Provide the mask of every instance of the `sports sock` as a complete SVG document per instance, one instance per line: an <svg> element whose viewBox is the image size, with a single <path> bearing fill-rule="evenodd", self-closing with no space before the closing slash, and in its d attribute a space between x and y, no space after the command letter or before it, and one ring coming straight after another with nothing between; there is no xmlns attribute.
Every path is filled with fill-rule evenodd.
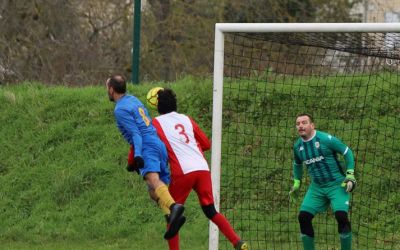
<svg viewBox="0 0 400 250"><path fill-rule="evenodd" d="M302 234L301 237L303 244L303 246L304 250L315 250L314 239L314 237L311 237L307 235Z"/></svg>
<svg viewBox="0 0 400 250"><path fill-rule="evenodd" d="M158 199L157 202L162 211L164 215L168 215L170 214L170 210L169 207L165 206L164 203L160 202L160 199Z"/></svg>
<svg viewBox="0 0 400 250"><path fill-rule="evenodd" d="M211 218L211 221L217 225L219 229L224 235L232 244L234 246L239 242L240 238L235 232L234 230L228 221L221 213L217 213L214 217Z"/></svg>
<svg viewBox="0 0 400 250"><path fill-rule="evenodd" d="M351 250L352 237L352 233L350 232L346 232L348 233L342 233L340 234L341 250Z"/></svg>
<svg viewBox="0 0 400 250"><path fill-rule="evenodd" d="M157 195L158 199L158 203L163 211L165 206L169 211L170 206L175 203L174 199L173 199L168 190L168 188L166 185L162 185L155 189L155 194ZM169 212L168 213L169 215Z"/></svg>
<svg viewBox="0 0 400 250"><path fill-rule="evenodd" d="M168 240L169 250L179 250L179 234L176 234L173 238Z"/></svg>

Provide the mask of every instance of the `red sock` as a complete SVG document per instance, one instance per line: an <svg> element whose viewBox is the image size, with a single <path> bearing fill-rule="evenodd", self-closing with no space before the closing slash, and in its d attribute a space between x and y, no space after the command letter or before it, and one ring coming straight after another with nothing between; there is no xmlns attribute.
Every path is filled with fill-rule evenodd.
<svg viewBox="0 0 400 250"><path fill-rule="evenodd" d="M172 238L168 240L169 250L179 250L179 233L177 234ZM168 229L168 226L167 227Z"/></svg>
<svg viewBox="0 0 400 250"><path fill-rule="evenodd" d="M234 230L228 221L221 213L218 213L210 220L217 225L219 229L224 235L232 244L234 246L239 242L240 238L235 232Z"/></svg>

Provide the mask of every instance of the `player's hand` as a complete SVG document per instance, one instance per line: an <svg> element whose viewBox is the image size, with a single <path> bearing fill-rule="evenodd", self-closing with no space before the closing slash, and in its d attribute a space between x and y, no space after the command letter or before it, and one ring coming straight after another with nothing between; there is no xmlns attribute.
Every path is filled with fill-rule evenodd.
<svg viewBox="0 0 400 250"><path fill-rule="evenodd" d="M355 189L356 185L356 180L354 174L354 170L349 170L346 172L346 176L345 179L341 185L342 187L346 187L346 192L351 192Z"/></svg>
<svg viewBox="0 0 400 250"><path fill-rule="evenodd" d="M140 169L144 167L144 161L142 157L141 156L137 156L135 157L134 158L134 163L137 169Z"/></svg>
<svg viewBox="0 0 400 250"><path fill-rule="evenodd" d="M293 185L290 190L289 193L289 198L290 202L295 203L297 201L299 193L299 190L301 185L301 181L296 179L294 179L294 181Z"/></svg>
<svg viewBox="0 0 400 250"><path fill-rule="evenodd" d="M133 161L128 162L127 169L128 172L137 172L139 175L140 173L139 169L144 167L144 161L142 157L141 156L137 156L135 157L134 157Z"/></svg>
<svg viewBox="0 0 400 250"><path fill-rule="evenodd" d="M128 164L126 168L128 172L137 172L135 173L140 174L140 172L138 168L137 169L134 163L132 164Z"/></svg>

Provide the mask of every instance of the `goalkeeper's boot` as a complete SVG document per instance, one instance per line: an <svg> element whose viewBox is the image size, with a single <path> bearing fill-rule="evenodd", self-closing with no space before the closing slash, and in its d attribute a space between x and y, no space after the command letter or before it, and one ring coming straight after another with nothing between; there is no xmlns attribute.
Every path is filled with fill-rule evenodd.
<svg viewBox="0 0 400 250"><path fill-rule="evenodd" d="M242 240L241 240L236 244L235 249L236 250L248 250L250 249L247 243Z"/></svg>
<svg viewBox="0 0 400 250"><path fill-rule="evenodd" d="M169 224L168 228L165 234L164 235L164 239L168 240L174 237L179 231L181 227L182 227L186 220L185 216L181 215L174 224Z"/></svg>

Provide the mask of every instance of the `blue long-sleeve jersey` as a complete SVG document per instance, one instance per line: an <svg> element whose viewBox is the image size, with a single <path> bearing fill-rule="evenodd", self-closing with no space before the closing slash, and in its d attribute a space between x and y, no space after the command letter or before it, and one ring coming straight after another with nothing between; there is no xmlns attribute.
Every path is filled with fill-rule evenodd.
<svg viewBox="0 0 400 250"><path fill-rule="evenodd" d="M151 123L151 119L149 115L147 110L141 101L137 98L131 95L125 95L117 101L114 111L117 126L123 136L128 143L134 146L135 156L142 156L142 149L143 141L159 140L155 129Z"/></svg>

